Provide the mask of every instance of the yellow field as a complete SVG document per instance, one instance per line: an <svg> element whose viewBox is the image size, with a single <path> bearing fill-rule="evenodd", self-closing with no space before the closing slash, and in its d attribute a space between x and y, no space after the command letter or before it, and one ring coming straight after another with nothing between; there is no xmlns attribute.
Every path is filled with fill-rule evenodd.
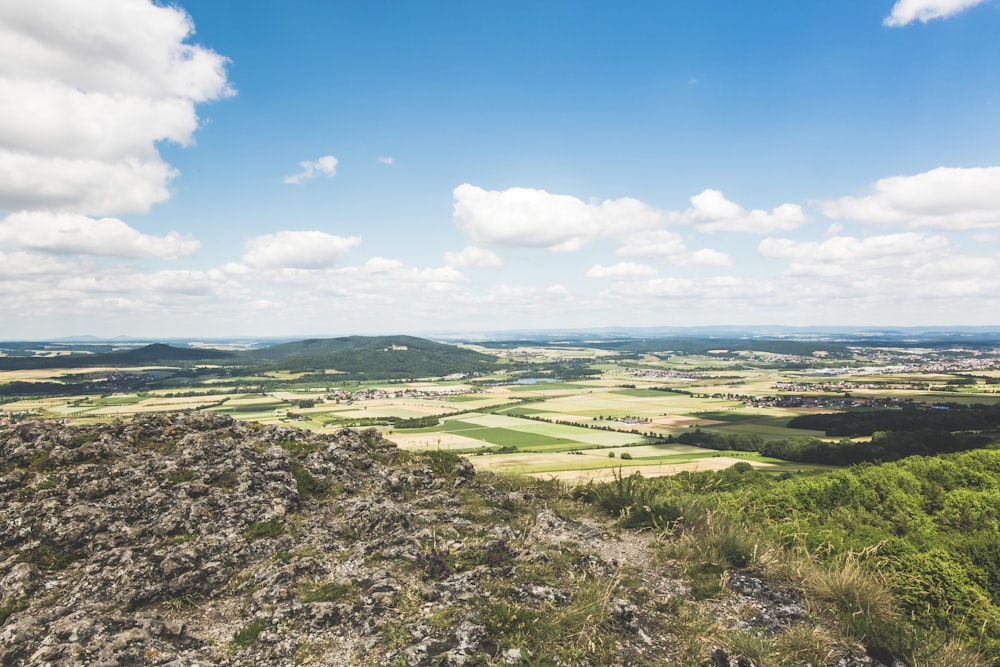
<svg viewBox="0 0 1000 667"><path fill-rule="evenodd" d="M477 469L503 473L526 474L545 479L552 478L570 481L612 481L618 474L628 476L637 471L645 477L673 475L683 472L700 472L725 469L742 462L747 463L756 468L771 468L773 464L722 456L709 456L677 463L626 461L604 457L605 463L598 467L577 467L592 461L581 461L582 456L563 453L546 454L522 454L473 456L469 459Z"/></svg>

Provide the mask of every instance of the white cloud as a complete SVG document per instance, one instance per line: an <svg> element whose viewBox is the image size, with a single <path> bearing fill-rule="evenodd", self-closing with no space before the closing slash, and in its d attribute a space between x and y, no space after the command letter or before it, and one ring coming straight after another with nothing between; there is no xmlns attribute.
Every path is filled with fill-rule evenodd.
<svg viewBox="0 0 1000 667"><path fill-rule="evenodd" d="M378 156L378 161L382 164L389 166L394 166L394 159L389 156Z"/></svg>
<svg viewBox="0 0 1000 667"><path fill-rule="evenodd" d="M947 251L950 245L946 238L938 236L928 236L922 233L903 233L869 237L860 240L852 237L833 237L820 242L799 242L787 239L769 238L762 240L758 247L761 254L768 258L790 260L793 267L812 267L809 272L840 273L911 266L937 254Z"/></svg>
<svg viewBox="0 0 1000 667"><path fill-rule="evenodd" d="M612 234L652 226L666 221L666 214L630 197L598 203L585 203L576 197L549 193L543 190L527 188L511 188L500 191L488 191L469 184L463 184L454 189L454 217L457 224L472 241L489 245L543 247L556 251L576 251L599 234Z"/></svg>
<svg viewBox="0 0 1000 667"><path fill-rule="evenodd" d="M187 43L195 28L183 10L140 0L93 0L83 4L66 0L39 0L28 3L0 3L0 210L39 209L98 215L143 212L169 197L167 185L178 173L160 159L155 142L166 140L187 146L197 125L195 104L234 94L226 78L226 59L207 49Z"/></svg>
<svg viewBox="0 0 1000 667"><path fill-rule="evenodd" d="M836 237L820 242L803 243L784 239L766 239L760 243L761 255L789 262L782 276L782 285L803 300L849 303L867 308L871 318L908 309L925 316L948 310L956 321L968 321L971 314L995 309L995 304L986 305L1000 289L1000 260L994 256L973 256L960 254L947 238L919 233L904 233L863 238Z"/></svg>
<svg viewBox="0 0 1000 667"><path fill-rule="evenodd" d="M706 300L734 302L745 299L757 301L774 291L774 285L768 282L756 282L733 276L715 276L702 279L680 278L655 278L645 281L626 281L614 283L611 288L610 293L630 301L640 301L647 298L665 298L689 301L699 301Z"/></svg>
<svg viewBox="0 0 1000 667"><path fill-rule="evenodd" d="M962 168L941 167L911 176L898 176L879 180L872 186L873 194L860 197L847 197L820 203L821 210L829 217L874 223L905 224L915 227L961 230L1000 227L1000 167Z"/></svg>
<svg viewBox="0 0 1000 667"><path fill-rule="evenodd" d="M650 266L643 264L631 262L621 262L606 267L600 264L592 266L585 274L587 278L614 278L618 279L627 278L648 277L656 274L657 270Z"/></svg>
<svg viewBox="0 0 1000 667"><path fill-rule="evenodd" d="M459 252L446 252L444 256L444 261L447 266L459 268L467 267L486 268L498 268L503 266L502 260L494 253L490 250L474 246L467 246Z"/></svg>
<svg viewBox="0 0 1000 667"><path fill-rule="evenodd" d="M716 267L729 266L733 264L732 258L726 254L710 248L704 248L690 253L686 253L672 258L671 261L678 266L707 267Z"/></svg>
<svg viewBox="0 0 1000 667"><path fill-rule="evenodd" d="M330 266L345 252L361 242L361 236L343 237L337 236L318 231L282 231L275 234L268 234L248 239L245 243L245 251L242 258L243 264L256 269L277 269L281 268L304 269L316 269Z"/></svg>
<svg viewBox="0 0 1000 667"><path fill-rule="evenodd" d="M654 230L634 233L626 237L625 244L616 250L616 254L629 256L648 257L662 257L666 258L679 256L687 252L686 246L679 234L665 230Z"/></svg>
<svg viewBox="0 0 1000 667"><path fill-rule="evenodd" d="M469 239L482 244L546 248L556 251L576 251L599 235L620 238L624 244L616 254L648 257L659 256L684 265L721 265L731 262L728 257L712 249L689 253L680 235L662 228L672 224L690 224L705 232L730 231L770 233L795 229L807 220L801 207L794 204L782 204L770 212L757 209L749 211L726 199L718 190L706 190L690 198L692 206L682 212L660 210L631 197L586 203L576 197L527 188L512 188L501 191L487 191L468 183L454 189L454 219Z"/></svg>
<svg viewBox="0 0 1000 667"><path fill-rule="evenodd" d="M81 215L68 213L56 214L41 212L22 212L10 215L0 222L0 244L12 248L58 254L83 254L127 258L153 257L172 259L193 254L201 247L200 243L189 236L172 232L163 237L143 234L118 219L110 218L94 219Z"/></svg>
<svg viewBox="0 0 1000 667"><path fill-rule="evenodd" d="M806 218L800 206L796 204L782 204L769 213L761 209L746 210L738 204L729 200L718 190L708 189L690 198L692 206L681 214L682 220L705 232L726 231L748 232L764 234L795 229L805 222Z"/></svg>
<svg viewBox="0 0 1000 667"><path fill-rule="evenodd" d="M645 257L654 257L667 259L671 263L678 266L726 266L732 264L732 260L728 255L712 249L701 249L693 252L689 251L680 235L667 230L653 230L636 232L627 236L625 240L625 244L615 251L619 255Z"/></svg>
<svg viewBox="0 0 1000 667"><path fill-rule="evenodd" d="M897 0L889 16L884 19L883 24L892 27L900 27L916 21L924 23L934 19L947 18L964 10L984 2L986 0Z"/></svg>
<svg viewBox="0 0 1000 667"><path fill-rule="evenodd" d="M321 175L325 175L331 177L335 175L338 162L337 158L331 155L321 157L314 161L303 161L298 164L303 169L299 173L285 177L284 183L289 184L300 184L307 180L315 178Z"/></svg>
<svg viewBox="0 0 1000 667"><path fill-rule="evenodd" d="M72 273L77 267L73 264L60 258L33 252L23 251L8 252L0 251L0 280L5 281L19 280L29 277L59 275Z"/></svg>

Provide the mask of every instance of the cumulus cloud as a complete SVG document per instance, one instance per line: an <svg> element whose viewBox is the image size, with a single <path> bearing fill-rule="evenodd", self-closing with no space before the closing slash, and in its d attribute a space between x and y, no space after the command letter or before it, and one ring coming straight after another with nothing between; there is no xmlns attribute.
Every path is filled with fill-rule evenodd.
<svg viewBox="0 0 1000 667"><path fill-rule="evenodd" d="M245 251L242 257L243 264L254 269L316 269L331 266L344 252L361 243L361 236L343 237L337 236L318 231L282 231L275 234L268 234L248 239L245 243Z"/></svg>
<svg viewBox="0 0 1000 667"><path fill-rule="evenodd" d="M713 249L701 249L693 252L689 250L680 235L667 230L653 230L633 233L627 236L622 246L615 251L619 255L653 258L662 258L677 266L724 266L729 265L733 262L729 256Z"/></svg>
<svg viewBox="0 0 1000 667"><path fill-rule="evenodd" d="M616 254L629 256L650 257L662 257L667 258L681 255L687 251L686 245L679 234L666 230L654 230L635 233L628 236L621 247L616 250Z"/></svg>
<svg viewBox="0 0 1000 667"><path fill-rule="evenodd" d="M847 197L820 203L821 210L829 217L874 223L907 224L913 227L926 227L949 230L962 230L1000 227L1000 166L975 168L955 168L941 167L911 176L898 176L879 180L872 186L873 194L857 197Z"/></svg>
<svg viewBox="0 0 1000 667"><path fill-rule="evenodd" d="M484 268L498 268L503 266L502 260L494 253L490 250L474 246L467 246L459 252L446 252L444 256L444 261L447 266L459 268L467 267Z"/></svg>
<svg viewBox="0 0 1000 667"><path fill-rule="evenodd" d="M597 203L586 203L573 196L548 193L544 190L525 188L511 188L500 191L489 191L464 183L453 190L455 222L472 241L489 245L542 247L557 251L576 251L601 233L609 234L652 226L666 221L665 214L635 199L625 198Z"/></svg>
<svg viewBox="0 0 1000 667"><path fill-rule="evenodd" d="M683 221L696 226L699 230L709 232L724 231L748 232L765 234L795 229L805 222L806 218L800 206L796 204L782 204L770 212L760 209L755 209L748 211L738 204L729 200L718 190L708 189L690 198L692 206L680 215Z"/></svg>
<svg viewBox="0 0 1000 667"><path fill-rule="evenodd" d="M833 237L820 242L800 242L787 239L766 238L759 245L759 251L763 256L789 262L783 274L786 278L804 281L831 295L878 294L882 296L909 297L916 293L927 294L930 284L921 277L926 267L946 258L952 261L960 261L948 240L940 236L931 236L921 233L903 233L868 237L863 239L851 237Z"/></svg>
<svg viewBox="0 0 1000 667"><path fill-rule="evenodd" d="M769 212L757 209L749 211L724 197L720 191L708 189L690 198L691 207L683 211L664 211L629 197L588 203L572 196L553 194L543 190L527 188L513 188L491 192L467 183L454 189L454 220L469 239L481 244L547 248L556 251L576 251L598 236L621 238L624 245L616 252L623 255L677 258L678 262L720 265L726 261L721 253L707 250L689 254L680 235L663 228L673 224L693 225L701 231L733 231L763 233L793 230L807 220L801 207L795 204L783 204Z"/></svg>
<svg viewBox="0 0 1000 667"><path fill-rule="evenodd" d="M172 232L164 236L154 236L141 233L120 220L112 218L93 219L82 215L67 213L21 212L9 216L0 222L0 244L11 248L57 254L82 254L126 258L154 257L168 259L191 255L200 248L201 244L189 236Z"/></svg>
<svg viewBox="0 0 1000 667"><path fill-rule="evenodd" d="M986 0L897 0L889 16L884 19L883 24L890 27L899 27L907 25L915 21L926 23L931 20L947 18L973 6L980 4Z"/></svg>
<svg viewBox="0 0 1000 667"><path fill-rule="evenodd" d="M783 273L784 285L794 292L811 299L855 300L900 309L904 303L923 304L928 298L975 297L993 296L1000 287L997 270L1000 264L997 257L963 255L944 237L911 232L862 238L835 237L819 242L800 242L787 239L766 239L759 244L760 253L769 258L787 261L788 265ZM956 316L969 306L958 306L952 303ZM974 306L977 311L984 306L982 302Z"/></svg>
<svg viewBox="0 0 1000 667"><path fill-rule="evenodd" d="M63 259L43 254L27 251L20 251L8 252L0 251L0 278L3 282L38 276L46 276L66 274L73 272L74 268L73 264Z"/></svg>
<svg viewBox="0 0 1000 667"><path fill-rule="evenodd" d="M284 178L284 183L297 185L321 175L331 177L335 175L338 162L337 158L331 155L325 155L313 161L303 161L298 164L302 170L298 173Z"/></svg>
<svg viewBox="0 0 1000 667"><path fill-rule="evenodd" d="M758 246L760 253L768 258L789 260L799 265L825 266L832 270L853 270L864 264L867 268L898 266L900 262L915 262L947 249L950 245L946 238L918 233L889 234L861 239L840 236L829 238L821 242L800 242L787 239L772 238L764 239Z"/></svg>
<svg viewBox="0 0 1000 667"><path fill-rule="evenodd" d="M94 0L83 4L61 0L38 0L30 3L0 3L0 209L37 209L97 215L143 212L169 197L167 186L177 172L161 160L155 142L166 140L187 146L197 126L196 104L233 95L225 72L227 60L210 50L187 42L195 30L189 17L180 8L139 0Z"/></svg>
<svg viewBox="0 0 1000 667"><path fill-rule="evenodd" d="M394 158L387 156L378 156L378 161L382 164L389 166L394 166Z"/></svg>
<svg viewBox="0 0 1000 667"><path fill-rule="evenodd" d="M650 266L643 264L632 262L621 262L606 267L600 264L593 265L584 275L589 278L614 278L618 279L627 278L648 277L656 274L657 270Z"/></svg>
<svg viewBox="0 0 1000 667"><path fill-rule="evenodd" d="M706 300L735 302L744 299L756 302L774 291L774 284L767 282L750 281L737 276L716 276L702 279L680 278L673 277L652 279L644 281L624 281L614 283L609 291L612 295L631 301L639 301L649 298L663 298L690 301L701 301Z"/></svg>
<svg viewBox="0 0 1000 667"><path fill-rule="evenodd" d="M672 262L679 266L706 267L719 267L732 265L732 258L726 254L710 248L705 248L692 252L683 254L672 258Z"/></svg>

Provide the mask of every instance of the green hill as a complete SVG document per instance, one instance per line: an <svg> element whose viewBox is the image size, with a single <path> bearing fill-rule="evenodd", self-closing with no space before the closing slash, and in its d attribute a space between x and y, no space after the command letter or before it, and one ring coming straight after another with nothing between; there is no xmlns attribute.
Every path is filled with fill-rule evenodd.
<svg viewBox="0 0 1000 667"><path fill-rule="evenodd" d="M7 370L80 368L96 366L110 366L115 367L141 365L170 364L180 362L203 361L217 361L233 358L233 353L212 349L179 348L164 344L158 343L137 348L97 354L77 354L41 357L0 357L0 370Z"/></svg>
<svg viewBox="0 0 1000 667"><path fill-rule="evenodd" d="M495 367L495 358L474 351L410 336L351 336L341 338L313 339L283 344L242 354L240 358L250 363L261 363L271 368L299 372L334 370L351 375L369 378L397 378L434 377L456 373L472 373L488 371Z"/></svg>

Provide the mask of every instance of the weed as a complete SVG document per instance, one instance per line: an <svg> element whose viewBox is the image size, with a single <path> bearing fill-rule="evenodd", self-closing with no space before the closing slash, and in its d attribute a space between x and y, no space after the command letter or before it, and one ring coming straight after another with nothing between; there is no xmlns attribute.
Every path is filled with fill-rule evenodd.
<svg viewBox="0 0 1000 667"><path fill-rule="evenodd" d="M59 484L60 480L57 474L51 473L46 476L46 478L39 484L38 489L41 490L46 490L54 488Z"/></svg>
<svg viewBox="0 0 1000 667"><path fill-rule="evenodd" d="M434 628L441 629L452 628L462 613L460 608L452 606L448 606L437 609L429 614L426 620L428 625Z"/></svg>
<svg viewBox="0 0 1000 667"><path fill-rule="evenodd" d="M322 602L334 602L340 600L357 591L355 587L349 584L340 584L331 582L318 583L306 583L300 586L300 598L303 603Z"/></svg>
<svg viewBox="0 0 1000 667"><path fill-rule="evenodd" d="M495 595L480 608L479 621L497 646L519 647L530 651L539 659L549 659L542 656L551 656L565 663L575 664L575 660L586 654L598 658L598 664L610 657L613 639L610 629L610 600L618 585L617 578L608 579L585 574L578 583L571 602L561 605L546 603L536 609ZM528 664L550 664L544 662Z"/></svg>
<svg viewBox="0 0 1000 667"><path fill-rule="evenodd" d="M196 592L192 592L171 598L165 601L164 604L167 608L174 611L178 611L185 607L196 606L202 596Z"/></svg>
<svg viewBox="0 0 1000 667"><path fill-rule="evenodd" d="M620 522L624 527L637 528L649 527L665 529L673 525L682 515L677 503L659 495L655 485L641 476L638 472L626 477L620 467L614 474L614 482L596 484L591 482L584 486L578 486L573 493L573 497L596 505L612 516L618 517Z"/></svg>
<svg viewBox="0 0 1000 667"><path fill-rule="evenodd" d="M187 469L178 469L158 475L160 480L178 484L190 482L194 481L198 477L195 471Z"/></svg>
<svg viewBox="0 0 1000 667"><path fill-rule="evenodd" d="M311 453L321 452L325 447L324 443L316 442L309 443L298 441L290 440L278 443L278 446L299 457L303 457Z"/></svg>
<svg viewBox="0 0 1000 667"><path fill-rule="evenodd" d="M779 654L796 665L824 665L832 663L852 652L858 653L862 651L862 647L848 643L833 636L831 632L821 626L793 625L774 637L774 644Z"/></svg>
<svg viewBox="0 0 1000 667"><path fill-rule="evenodd" d="M42 450L33 455L28 461L27 470L30 472L39 472L45 469L49 459L49 452L46 450Z"/></svg>
<svg viewBox="0 0 1000 667"><path fill-rule="evenodd" d="M390 621L383 624L381 629L383 642L389 650L399 650L406 646L412 641L412 636L401 623Z"/></svg>
<svg viewBox="0 0 1000 667"><path fill-rule="evenodd" d="M211 480L210 484L225 490L231 490L236 486L239 480L238 474L234 471L226 471Z"/></svg>
<svg viewBox="0 0 1000 667"><path fill-rule="evenodd" d="M431 469L436 476L449 478L454 476L456 467L462 459L458 454L445 450L428 450L420 454L429 461Z"/></svg>
<svg viewBox="0 0 1000 667"><path fill-rule="evenodd" d="M17 559L23 562L30 562L36 564L40 569L54 571L65 569L67 567L78 558L74 553L65 550L53 543L49 542L42 542L40 545L28 551Z"/></svg>
<svg viewBox="0 0 1000 667"><path fill-rule="evenodd" d="M293 462L291 472L296 482L296 487L300 496L317 496L323 494L327 489L325 484L310 473L301 463Z"/></svg>
<svg viewBox="0 0 1000 667"><path fill-rule="evenodd" d="M26 599L19 599L6 605L0 606L0 626L3 626L11 615L24 610L28 608L28 603Z"/></svg>
<svg viewBox="0 0 1000 667"><path fill-rule="evenodd" d="M729 655L731 661L741 664L748 662L753 665L764 667L778 664L779 652L774 639L760 633L742 629L736 629L723 633L720 640Z"/></svg>
<svg viewBox="0 0 1000 667"><path fill-rule="evenodd" d="M816 563L806 570L802 584L810 600L818 605L835 610L845 617L863 616L876 621L890 621L895 617L896 604L890 588L882 575L864 566L858 554L851 552L842 556L834 566L826 566Z"/></svg>
<svg viewBox="0 0 1000 667"><path fill-rule="evenodd" d="M428 549L423 550L418 558L418 564L422 572L422 580L426 582L431 581L439 581L447 578L453 574L454 570L449 553L445 550L439 549L435 543Z"/></svg>
<svg viewBox="0 0 1000 667"><path fill-rule="evenodd" d="M283 532L283 524L279 521L275 520L253 523L243 534L247 539L270 538L276 537Z"/></svg>
<svg viewBox="0 0 1000 667"><path fill-rule="evenodd" d="M234 649L244 648L254 644L262 631L268 627L269 623L266 619L261 618L252 622L235 633L230 643L230 647Z"/></svg>

